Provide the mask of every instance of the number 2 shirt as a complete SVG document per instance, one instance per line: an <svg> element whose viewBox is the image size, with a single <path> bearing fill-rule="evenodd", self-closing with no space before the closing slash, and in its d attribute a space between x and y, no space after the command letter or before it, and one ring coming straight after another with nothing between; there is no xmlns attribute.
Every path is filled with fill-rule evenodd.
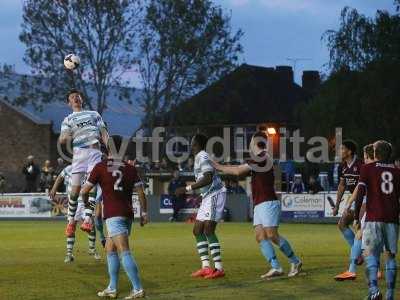
<svg viewBox="0 0 400 300"><path fill-rule="evenodd" d="M137 172L136 168L122 161L116 161L109 159L96 164L89 177L88 182L94 185L99 184L102 190L103 202L103 218L105 219L113 217L122 217L133 218L132 197L133 189L138 186L143 185Z"/></svg>

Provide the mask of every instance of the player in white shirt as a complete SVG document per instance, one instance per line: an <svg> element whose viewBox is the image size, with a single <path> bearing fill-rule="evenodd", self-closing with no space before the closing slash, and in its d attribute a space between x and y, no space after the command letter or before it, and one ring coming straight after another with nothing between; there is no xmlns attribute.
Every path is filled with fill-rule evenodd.
<svg viewBox="0 0 400 300"><path fill-rule="evenodd" d="M214 279L225 275L222 264L220 244L215 232L216 227L218 222L222 219L226 196L226 190L221 180L212 164L206 151L207 137L201 134L196 134L193 138L191 144L192 151L195 156L194 173L196 182L194 184L179 188L175 191L177 195L199 189L201 194L202 200L201 205L198 211L195 224L193 229L193 233L197 242L197 248L202 264L202 268L192 274L192 277L202 277L208 279ZM209 255L209 251L213 259L215 269L210 268Z"/></svg>
<svg viewBox="0 0 400 300"><path fill-rule="evenodd" d="M69 196L71 189L71 176L72 166L68 165L61 171L56 180L49 194L50 197L53 201L58 189L63 181L66 188L67 193ZM68 214L67 212L68 223L73 223L75 224L84 220L85 212L85 206L80 196L77 201L77 205L68 205ZM73 250L75 242L75 231L69 236L67 236L67 247L66 245L67 251L64 261L65 263L69 263L74 261ZM95 245L96 239L96 231L94 227L88 234L89 248L88 254L92 256L97 260L101 258L96 251ZM71 199L68 197L69 203ZM95 201L92 198L91 201Z"/></svg>
<svg viewBox="0 0 400 300"><path fill-rule="evenodd" d="M79 196L81 187L86 177L97 163L101 161L102 154L100 150L101 143L106 145L108 140L108 135L105 124L101 116L95 111L89 111L83 110L83 101L82 94L77 90L71 90L67 96L69 105L73 112L64 119L61 125L61 131L59 141L61 144L65 144L72 140L73 152L71 178L71 191L69 196L71 203L77 203ZM90 209L86 213L85 219L81 226L82 230L88 232L92 231L93 225L90 218ZM71 219L66 228L66 235L69 236L75 231L74 223ZM95 189L93 192L93 198L95 198Z"/></svg>

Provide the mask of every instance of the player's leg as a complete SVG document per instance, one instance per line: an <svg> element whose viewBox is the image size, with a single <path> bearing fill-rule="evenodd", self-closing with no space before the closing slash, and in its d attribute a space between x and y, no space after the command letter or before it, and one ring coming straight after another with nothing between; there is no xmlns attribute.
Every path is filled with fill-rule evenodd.
<svg viewBox="0 0 400 300"><path fill-rule="evenodd" d="M107 263L109 278L109 284L105 290L98 292L98 296L100 297L117 298L118 280L118 276L120 268L120 262L118 254L117 249L112 240L112 239L108 238L106 242L105 248L107 255Z"/></svg>
<svg viewBox="0 0 400 300"><path fill-rule="evenodd" d="M95 213L95 225L97 232L98 232L100 241L103 247L105 247L106 239L105 239L103 223L102 212L102 202L98 202L96 206Z"/></svg>
<svg viewBox="0 0 400 300"><path fill-rule="evenodd" d="M75 242L75 232L72 232L66 239L66 255L64 261L65 263L69 263L74 261L73 250ZM74 227L75 229L75 226Z"/></svg>
<svg viewBox="0 0 400 300"><path fill-rule="evenodd" d="M260 224L255 226L255 234L256 240L259 244L261 253L262 253L266 260L271 266L271 269L266 273L260 276L262 278L268 278L283 275L283 271L279 262L276 256L275 250L271 242L268 238L263 227L264 226Z"/></svg>
<svg viewBox="0 0 400 300"><path fill-rule="evenodd" d="M88 243L89 249L88 253L92 256L97 260L101 259L100 255L97 253L96 248L96 228L93 226L91 231L89 232L88 233ZM95 199L93 196L93 194L89 194L89 202L92 206L94 210L95 204ZM85 213L86 215L86 211L85 209Z"/></svg>
<svg viewBox="0 0 400 300"><path fill-rule="evenodd" d="M212 274L207 275L203 278L209 279L213 279L225 276L224 269L223 269L221 253L221 248L218 237L217 236L215 230L216 230L217 222L215 221L205 221L204 224L204 232L207 238L209 245L210 253L212 257L214 264L215 269Z"/></svg>
<svg viewBox="0 0 400 300"><path fill-rule="evenodd" d="M213 259L215 269L213 273L204 277L207 279L213 279L225 276L222 263L221 252L221 248L219 240L216 234L216 227L218 223L223 217L223 212L225 204L226 196L226 191L219 191L207 197L210 203L209 208L209 213L204 223L204 232L207 238L209 245L210 253Z"/></svg>
<svg viewBox="0 0 400 300"><path fill-rule="evenodd" d="M378 285L378 279L377 277L379 261L379 256L383 249L383 223L375 222L366 222L365 227L363 232L362 243L362 247L364 251L364 255L366 264L366 275L368 282L369 290L369 294L368 299L381 299L381 294Z"/></svg>
<svg viewBox="0 0 400 300"><path fill-rule="evenodd" d="M271 265L271 269L265 274L261 275L261 278L266 278L283 275L283 271L276 256L275 250L273 246L271 241L269 240L265 230L265 226L272 226L272 222L271 224L270 221L267 202L262 202L254 207L253 223L255 230L256 240L259 244L261 252L267 261Z"/></svg>
<svg viewBox="0 0 400 300"><path fill-rule="evenodd" d="M93 199L87 205L85 219L81 226L81 230L88 232L92 231L93 225L93 214L96 202L95 200L97 195L97 186L94 186L89 193L89 198ZM91 172L97 163L101 162L102 153L99 149L95 148L86 149L86 155L87 159L85 167L86 167L85 172L85 179L89 177Z"/></svg>
<svg viewBox="0 0 400 300"><path fill-rule="evenodd" d="M384 226L384 241L385 249L387 250L386 257L385 274L387 287L386 294L386 300L393 300L395 293L395 287L397 275L397 265L395 256L397 252L397 247L399 236L399 225L392 223L385 223Z"/></svg>
<svg viewBox="0 0 400 300"><path fill-rule="evenodd" d="M366 205L364 202L360 211L361 220L360 218L361 229L356 232L353 243L350 253L350 261L348 270L342 273L335 276L334 279L337 281L356 280L356 266L362 263L362 228L364 227L365 219L365 215Z"/></svg>
<svg viewBox="0 0 400 300"><path fill-rule="evenodd" d="M199 209L193 229L193 234L196 240L196 245L197 251L199 255L201 263L201 269L196 271L191 274L192 277L203 277L209 275L214 271L210 268L209 249L209 244L206 236L204 232L204 226L203 215L200 209Z"/></svg>
<svg viewBox="0 0 400 300"><path fill-rule="evenodd" d="M291 269L288 274L289 278L295 276L301 271L302 263L298 257L295 254L290 244L287 239L279 235L278 230L280 220L281 212L281 202L277 200L275 201L270 201L266 202L266 218L263 224L265 232L269 240L276 244L284 255L288 258L291 265Z"/></svg>
<svg viewBox="0 0 400 300"><path fill-rule="evenodd" d="M68 210L67 214L68 222L65 232L65 233L67 237L73 235L75 232L75 228L76 222L74 221L78 205L78 200L81 188L80 183L82 179L83 174L81 173L76 173L71 175L71 188L70 192L68 196Z"/></svg>
<svg viewBox="0 0 400 300"><path fill-rule="evenodd" d="M121 258L122 265L132 285L132 292L124 299L131 299L144 297L144 292L139 275L139 272L137 264L130 250L129 245L129 240L128 240L130 233L132 224L132 220L124 217L116 217L107 219L107 226L110 237L115 245L119 254Z"/></svg>
<svg viewBox="0 0 400 300"><path fill-rule="evenodd" d="M345 240L346 240L350 247L352 247L354 243L355 233L351 230L350 226L352 223L354 219L354 212L351 210L345 210L338 223L338 226Z"/></svg>

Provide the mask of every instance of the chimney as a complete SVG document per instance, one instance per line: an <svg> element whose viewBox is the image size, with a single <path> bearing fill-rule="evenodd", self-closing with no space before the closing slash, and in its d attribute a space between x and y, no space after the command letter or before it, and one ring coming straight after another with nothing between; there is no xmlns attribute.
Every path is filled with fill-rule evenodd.
<svg viewBox="0 0 400 300"><path fill-rule="evenodd" d="M281 79L288 82L293 83L294 79L294 77L293 70L291 66L276 66L275 70L279 77Z"/></svg>
<svg viewBox="0 0 400 300"><path fill-rule="evenodd" d="M321 81L319 72L317 71L303 71L302 80L302 87L307 91L311 93L314 93L320 85Z"/></svg>

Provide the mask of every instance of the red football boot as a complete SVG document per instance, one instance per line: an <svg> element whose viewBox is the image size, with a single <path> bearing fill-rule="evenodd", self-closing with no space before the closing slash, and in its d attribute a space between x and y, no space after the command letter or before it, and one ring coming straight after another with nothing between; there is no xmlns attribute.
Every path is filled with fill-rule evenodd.
<svg viewBox="0 0 400 300"><path fill-rule="evenodd" d="M74 235L76 228L76 224L74 223L68 223L66 228L65 231L65 235L68 237L72 237Z"/></svg>
<svg viewBox="0 0 400 300"><path fill-rule="evenodd" d="M209 267L205 267L203 268L202 268L198 270L191 274L191 277L197 278L198 277L204 277L209 275L213 273L213 269L212 269Z"/></svg>
<svg viewBox="0 0 400 300"><path fill-rule="evenodd" d="M85 232L90 233L93 229L93 224L89 222L83 222L80 227L81 230Z"/></svg>
<svg viewBox="0 0 400 300"><path fill-rule="evenodd" d="M340 274L334 277L335 280L338 281L355 280L356 278L356 273L354 273L346 271L346 272Z"/></svg>
<svg viewBox="0 0 400 300"><path fill-rule="evenodd" d="M220 277L224 277L225 275L224 270L215 269L211 274L204 276L205 279L215 279Z"/></svg>

